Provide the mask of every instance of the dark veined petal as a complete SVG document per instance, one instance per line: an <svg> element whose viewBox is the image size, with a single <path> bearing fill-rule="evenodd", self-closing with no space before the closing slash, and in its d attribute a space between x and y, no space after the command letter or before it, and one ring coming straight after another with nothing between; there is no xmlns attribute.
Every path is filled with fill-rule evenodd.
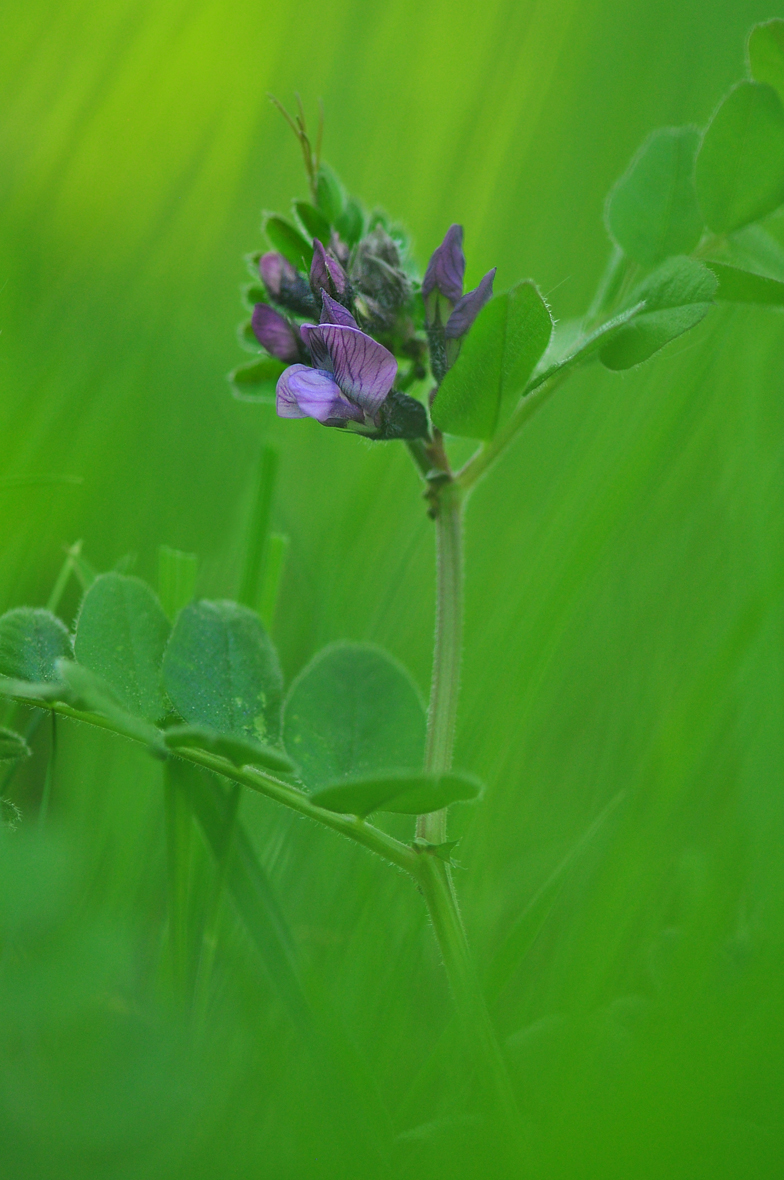
<svg viewBox="0 0 784 1180"><path fill-rule="evenodd" d="M391 388L397 372L397 363L393 355L382 345L358 329L340 325L321 324L318 330L331 358L335 379L344 394L369 414L375 414Z"/></svg>
<svg viewBox="0 0 784 1180"><path fill-rule="evenodd" d="M361 410L346 399L330 373L297 363L287 368L278 380L276 391L276 408L279 416L285 418L298 418L311 417L323 423L330 419L363 421L364 416Z"/></svg>
<svg viewBox="0 0 784 1180"><path fill-rule="evenodd" d="M470 328L480 311L492 296L492 289L496 268L492 268L481 281L478 287L461 298L446 323L445 334L448 339L456 339L462 337Z"/></svg>
<svg viewBox="0 0 784 1180"><path fill-rule="evenodd" d="M326 291L322 289L322 309L320 317L320 323L334 324L352 327L358 329L358 325L355 319L348 310L331 297Z"/></svg>
<svg viewBox="0 0 784 1180"><path fill-rule="evenodd" d="M293 328L287 319L267 304L255 304L251 322L253 331L259 341L271 355L284 362L291 362L296 360L299 354L298 342Z"/></svg>
<svg viewBox="0 0 784 1180"><path fill-rule="evenodd" d="M422 285L422 294L426 302L431 292L437 290L454 305L462 298L463 282L466 263L462 248L463 227L454 223L448 230L442 243L434 252L430 259Z"/></svg>
<svg viewBox="0 0 784 1180"><path fill-rule="evenodd" d="M266 252L259 260L259 273L271 298L276 299L281 295L281 288L284 281L293 282L297 279L297 271L279 252Z"/></svg>
<svg viewBox="0 0 784 1180"><path fill-rule="evenodd" d="M313 359L313 363L316 368L331 371L332 365L328 350L321 331L321 325L309 324L303 324L300 328L300 334L303 341L310 352Z"/></svg>

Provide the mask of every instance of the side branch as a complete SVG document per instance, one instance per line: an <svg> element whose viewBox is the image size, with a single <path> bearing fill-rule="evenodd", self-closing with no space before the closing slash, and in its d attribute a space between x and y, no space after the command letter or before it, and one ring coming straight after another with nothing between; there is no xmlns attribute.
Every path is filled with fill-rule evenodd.
<svg viewBox="0 0 784 1180"><path fill-rule="evenodd" d="M416 877L419 866L419 857L410 847L359 818L332 812L313 803L306 792L266 772L252 766L238 767L218 755L194 748L180 748L166 756L177 757L214 772L229 780L247 787L341 834L366 848L388 862ZM59 701L38 705L28 699L19 698L19 703L47 709L66 717L109 731L143 745L147 744L143 737L96 713L79 710Z"/></svg>

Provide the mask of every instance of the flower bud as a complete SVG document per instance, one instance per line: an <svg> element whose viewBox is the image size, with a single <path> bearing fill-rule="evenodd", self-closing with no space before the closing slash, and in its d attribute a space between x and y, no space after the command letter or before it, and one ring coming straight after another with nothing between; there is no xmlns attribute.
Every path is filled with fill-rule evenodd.
<svg viewBox="0 0 784 1180"><path fill-rule="evenodd" d="M260 343L271 355L284 362L291 363L298 359L300 350L297 337L293 328L287 319L270 306L264 303L255 305L251 322L253 331Z"/></svg>
<svg viewBox="0 0 784 1180"><path fill-rule="evenodd" d="M456 304L461 300L463 289L463 282L466 263L462 248L463 230L461 225L453 224L447 232L442 243L432 254L422 285L422 292L428 325L443 325L451 314Z"/></svg>
<svg viewBox="0 0 784 1180"><path fill-rule="evenodd" d="M339 262L330 255L319 240L315 238L313 258L310 273L310 286L316 298L320 298L320 293L323 289L334 298L339 299L346 294L347 286L347 277Z"/></svg>
<svg viewBox="0 0 784 1180"><path fill-rule="evenodd" d="M270 297L274 300L279 300L283 286L286 282L291 283L295 282L297 278L297 271L279 252L267 252L260 257L259 264L260 275Z"/></svg>

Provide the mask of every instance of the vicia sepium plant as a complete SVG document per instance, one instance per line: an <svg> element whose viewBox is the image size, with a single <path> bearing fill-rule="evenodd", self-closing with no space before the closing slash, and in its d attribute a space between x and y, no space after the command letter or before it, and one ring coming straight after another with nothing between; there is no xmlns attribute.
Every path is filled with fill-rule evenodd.
<svg viewBox="0 0 784 1180"><path fill-rule="evenodd" d="M310 198L293 202L293 218L266 215L268 248L250 257L253 282L244 292L251 314L239 337L255 358L230 376L237 397L274 404L282 419L312 419L329 429L408 446L435 526L438 559L436 629L430 697L426 714L411 678L391 656L366 645L338 644L318 653L287 690L269 633L286 542L268 531L275 457L265 450L239 602L194 600L195 558L163 550L159 593L123 571L96 575L74 547L46 609L17 608L0 618L0 682L9 706L0 752L11 768L27 754L40 716L63 716L108 729L147 746L165 767L171 823L184 808L202 828L250 935L265 919L247 909L262 895L247 876L260 873L236 813L239 789L246 786L354 841L409 875L423 894L478 1072L494 1095L512 1146L516 1140L516 1101L473 968L453 886L446 810L481 794L475 777L452 767L462 644L462 517L467 496L541 405L578 369L598 362L614 372L635 367L704 320L717 301L784 307L784 250L780 242L784 182L784 20L756 26L748 44L750 76L729 90L706 127L671 127L652 132L608 196L605 219L612 241L609 263L593 300L580 320L555 325L545 299L530 279L493 294L494 268L468 293L464 291L463 229L449 226L420 279L406 235L381 212L368 214L344 189L310 142L302 112L290 121L303 148ZM64 582L73 572L86 592L73 630L55 617ZM408 840L395 839L368 818L384 811L417 817ZM475 440L474 455L457 469L451 459L452 437ZM170 904L172 956L179 964L176 897ZM286 974L286 1002L303 1009L296 979ZM187 777L196 767L214 772L208 786ZM281 971L291 973L291 955L281 949ZM230 859L232 840L241 842L242 858ZM270 917L266 937L277 937Z"/></svg>

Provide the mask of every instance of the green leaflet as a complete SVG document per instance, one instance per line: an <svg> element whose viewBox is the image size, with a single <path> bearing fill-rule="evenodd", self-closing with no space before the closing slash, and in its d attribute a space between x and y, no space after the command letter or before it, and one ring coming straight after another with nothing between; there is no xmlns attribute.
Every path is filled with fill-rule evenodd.
<svg viewBox="0 0 784 1180"><path fill-rule="evenodd" d="M343 213L345 201L345 194L341 183L335 172L327 164L321 163L317 178L317 205L322 215L330 225L335 225Z"/></svg>
<svg viewBox="0 0 784 1180"><path fill-rule="evenodd" d="M765 216L784 202L784 108L778 94L771 86L743 80L733 88L718 107L706 132L696 162L697 195L706 224L717 234L728 233Z"/></svg>
<svg viewBox="0 0 784 1180"><path fill-rule="evenodd" d="M255 403L273 404L275 400L275 391L277 382L286 365L274 358L266 355L240 366L229 373L228 378L232 388L232 393L238 400Z"/></svg>
<svg viewBox="0 0 784 1180"><path fill-rule="evenodd" d="M202 600L186 606L178 616L163 661L164 682L171 701L183 719L197 726L205 726L220 733L243 736L268 743L276 743L280 735L280 713L282 694L282 677L275 649L255 612L234 602Z"/></svg>
<svg viewBox="0 0 784 1180"><path fill-rule="evenodd" d="M629 257L647 268L655 266L671 255L690 253L700 240L703 230L703 221L697 201L694 178L695 161L700 142L700 132L696 127L660 128L649 135L623 175L610 192L606 209L607 224L611 235Z"/></svg>
<svg viewBox="0 0 784 1180"><path fill-rule="evenodd" d="M744 227L721 241L709 257L709 261L717 261L740 269L784 281L784 248L762 225L753 224Z"/></svg>
<svg viewBox="0 0 784 1180"><path fill-rule="evenodd" d="M357 244L363 233L365 220L363 211L359 203L354 198L349 198L342 213L336 220L335 226L341 238L351 247Z"/></svg>
<svg viewBox="0 0 784 1180"><path fill-rule="evenodd" d="M432 418L438 428L450 434L477 439L490 439L513 409L549 343L553 327L550 313L535 284L526 280L517 284L508 292L494 297L482 310L463 343L459 358L444 377L433 406Z"/></svg>
<svg viewBox="0 0 784 1180"><path fill-rule="evenodd" d="M773 86L784 102L784 20L777 18L755 26L750 33L748 43L748 55L750 71L755 81Z"/></svg>
<svg viewBox="0 0 784 1180"><path fill-rule="evenodd" d="M311 239L318 239L328 247L331 234L329 221L320 210L309 203L304 201L293 201L293 207L298 219Z"/></svg>
<svg viewBox="0 0 784 1180"><path fill-rule="evenodd" d="M724 301L759 304L783 307L784 303L784 282L719 262L709 261L705 264L718 280L718 285L715 298Z"/></svg>
<svg viewBox="0 0 784 1180"><path fill-rule="evenodd" d="M406 670L382 649L362 644L338 643L319 652L292 685L284 710L284 735L286 748L299 765L304 782L311 788L319 788L335 782L397 767L419 770L424 758L425 712L418 690Z"/></svg>
<svg viewBox="0 0 784 1180"><path fill-rule="evenodd" d="M161 664L170 629L170 624L154 591L139 578L111 572L97 577L85 596L78 620L74 649L76 660L106 681L124 707L132 714L154 722L167 710L161 682Z"/></svg>
<svg viewBox="0 0 784 1180"><path fill-rule="evenodd" d="M718 285L716 277L705 266L686 257L677 256L668 260L642 282L630 295L630 304L645 304L631 319L613 332L599 353L602 363L611 370L623 370L641 363L667 344L699 323L709 311Z"/></svg>
<svg viewBox="0 0 784 1180"><path fill-rule="evenodd" d="M0 727L0 762L15 761L31 756L31 750L22 736L11 729Z"/></svg>
<svg viewBox="0 0 784 1180"><path fill-rule="evenodd" d="M137 714L128 711L123 701L112 685L97 673L82 665L64 659L58 661L57 672L66 689L59 697L78 709L96 713L105 717L121 732L134 739L146 744L159 755L166 755L159 730Z"/></svg>
<svg viewBox="0 0 784 1180"><path fill-rule="evenodd" d="M390 771L379 774L330 784L312 793L313 802L331 811L356 815L363 818L376 811L413 815L423 814L441 809L456 801L472 800L478 798L482 789L480 782L472 776L459 772L437 775L421 772Z"/></svg>
<svg viewBox="0 0 784 1180"><path fill-rule="evenodd" d="M41 608L20 607L12 610L0 617L0 675L21 681L33 683L47 683L56 680L55 665L60 657L72 658L73 653L72 639L65 625L49 611Z"/></svg>
<svg viewBox="0 0 784 1180"><path fill-rule="evenodd" d="M299 270L309 271L312 259L313 249L312 245L295 226L282 217L276 214L266 216L264 223L264 230L273 249L279 252L295 267Z"/></svg>
<svg viewBox="0 0 784 1180"><path fill-rule="evenodd" d="M227 759L235 766L253 765L279 773L292 773L296 771L295 765L282 751L263 744L243 735L221 734L206 726L183 725L165 729L163 736L166 745L171 749L200 749Z"/></svg>
<svg viewBox="0 0 784 1180"><path fill-rule="evenodd" d="M241 291L243 301L248 309L251 313L256 305L269 303L269 299L265 288L257 279L256 281L242 286Z"/></svg>

